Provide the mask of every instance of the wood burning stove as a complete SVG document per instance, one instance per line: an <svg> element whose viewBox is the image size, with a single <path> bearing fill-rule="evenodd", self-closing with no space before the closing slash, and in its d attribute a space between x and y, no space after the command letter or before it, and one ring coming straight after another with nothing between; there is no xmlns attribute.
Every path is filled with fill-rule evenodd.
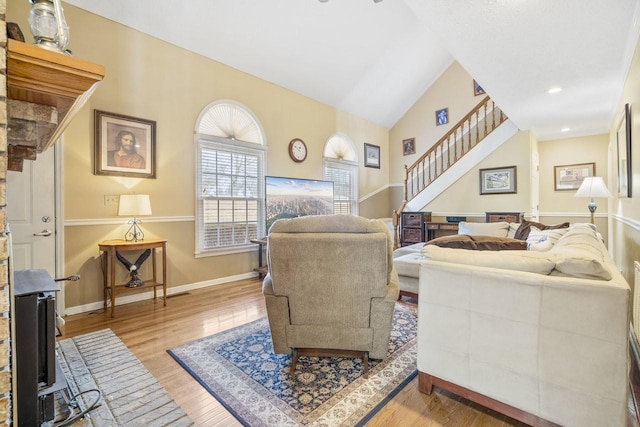
<svg viewBox="0 0 640 427"><path fill-rule="evenodd" d="M55 304L55 292L60 291L58 284L53 280L46 270L40 269L14 271L15 339L16 389L14 395L19 426L38 426L45 422L54 420L55 414L53 392L67 388L66 380L56 359L55 350L55 327L56 323Z"/></svg>

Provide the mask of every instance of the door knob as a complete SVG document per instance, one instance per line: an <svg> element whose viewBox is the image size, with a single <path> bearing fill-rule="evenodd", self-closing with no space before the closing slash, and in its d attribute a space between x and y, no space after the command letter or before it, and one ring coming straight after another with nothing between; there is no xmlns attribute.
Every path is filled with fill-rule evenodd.
<svg viewBox="0 0 640 427"><path fill-rule="evenodd" d="M47 237L51 236L52 232L50 230L46 230L46 229L39 233L33 233L33 236L40 236Z"/></svg>

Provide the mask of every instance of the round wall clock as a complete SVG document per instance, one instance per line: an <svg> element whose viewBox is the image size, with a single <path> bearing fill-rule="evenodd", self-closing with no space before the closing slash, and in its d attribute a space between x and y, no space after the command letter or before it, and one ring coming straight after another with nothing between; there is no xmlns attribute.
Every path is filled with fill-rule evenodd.
<svg viewBox="0 0 640 427"><path fill-rule="evenodd" d="M292 160L299 163L304 161L307 156L307 149L306 145L303 140L299 139L300 138L295 138L290 141L289 148L289 154Z"/></svg>

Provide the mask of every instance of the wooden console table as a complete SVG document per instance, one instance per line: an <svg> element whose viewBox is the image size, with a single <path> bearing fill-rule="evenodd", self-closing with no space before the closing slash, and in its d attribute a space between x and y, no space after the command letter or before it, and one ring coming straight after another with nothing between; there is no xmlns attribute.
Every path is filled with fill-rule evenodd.
<svg viewBox="0 0 640 427"><path fill-rule="evenodd" d="M452 231L457 233L459 227L458 223L450 222L426 222L424 224L427 241L434 239L436 236L436 232L440 230Z"/></svg>
<svg viewBox="0 0 640 427"><path fill-rule="evenodd" d="M153 287L154 297L154 302L157 297L157 287L161 286L163 289L163 303L166 307L167 289L166 260L166 255L167 239L148 239L140 241L110 240L99 243L99 249L102 253L101 258L103 274L103 287L104 307L106 312L107 304L110 295L111 309L111 317L114 317L116 293L122 291ZM116 285L115 278L116 252L146 250L149 249L152 251L152 279L144 281L142 286L132 287L128 287L124 284L120 284ZM156 248L162 248L162 283L158 283L156 263Z"/></svg>

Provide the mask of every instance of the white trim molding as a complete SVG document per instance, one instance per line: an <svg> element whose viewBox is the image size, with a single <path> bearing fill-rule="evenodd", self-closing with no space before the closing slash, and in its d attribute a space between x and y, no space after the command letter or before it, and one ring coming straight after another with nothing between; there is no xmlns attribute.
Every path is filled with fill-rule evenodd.
<svg viewBox="0 0 640 427"><path fill-rule="evenodd" d="M82 219L64 219L64 227L83 226L110 225L122 225L128 220L124 217L115 217L113 218L104 218ZM158 223L181 222L195 222L195 216L170 216L168 217L151 217L142 219L144 223Z"/></svg>
<svg viewBox="0 0 640 427"><path fill-rule="evenodd" d="M198 289L222 284L235 281L257 277L258 273L252 272L215 279L167 288L167 296L179 294ZM153 299L153 290L142 292L119 297L116 297L116 306L120 305L144 300ZM103 301L102 301L66 308L66 315L71 315L104 309L104 305ZM163 291L159 288L158 293L159 298L163 296Z"/></svg>
<svg viewBox="0 0 640 427"><path fill-rule="evenodd" d="M361 197L358 201L358 203L361 203L370 198L386 190L395 185L393 185L389 184L382 187L366 195Z"/></svg>
<svg viewBox="0 0 640 427"><path fill-rule="evenodd" d="M589 218L590 220L591 214L588 212L539 212L538 215L540 217L570 217ZM603 212L601 213L595 213L594 217L601 218L607 218L609 213Z"/></svg>
<svg viewBox="0 0 640 427"><path fill-rule="evenodd" d="M630 227L637 231L640 231L640 221L639 221L622 216L615 214L611 214L611 218L616 220L617 221Z"/></svg>

